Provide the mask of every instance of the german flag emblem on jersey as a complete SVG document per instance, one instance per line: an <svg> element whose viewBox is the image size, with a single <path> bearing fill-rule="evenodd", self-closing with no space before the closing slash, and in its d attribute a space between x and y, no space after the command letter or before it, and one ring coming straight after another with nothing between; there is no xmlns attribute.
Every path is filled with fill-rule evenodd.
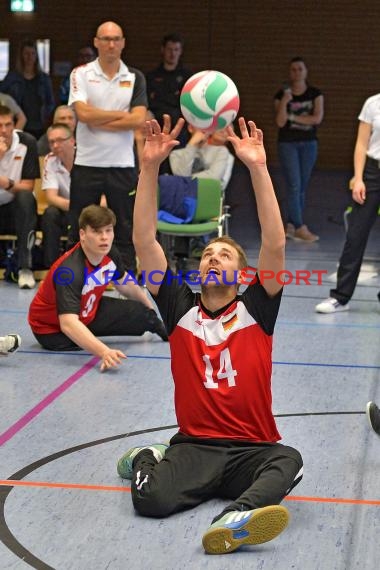
<svg viewBox="0 0 380 570"><path fill-rule="evenodd" d="M125 81L120 81L119 83L119 87L126 88L130 88L132 84L132 82L128 80L123 80Z"/></svg>
<svg viewBox="0 0 380 570"><path fill-rule="evenodd" d="M221 323L225 332L231 330L238 320L238 317L236 313L233 315L227 320Z"/></svg>

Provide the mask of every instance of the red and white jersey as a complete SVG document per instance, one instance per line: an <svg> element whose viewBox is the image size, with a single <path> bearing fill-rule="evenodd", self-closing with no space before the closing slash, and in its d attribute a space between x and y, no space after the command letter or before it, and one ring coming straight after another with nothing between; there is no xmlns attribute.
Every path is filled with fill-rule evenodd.
<svg viewBox="0 0 380 570"><path fill-rule="evenodd" d="M164 280L156 300L169 334L172 360L172 371L175 387L175 406L180 432L190 436L204 438L241 440L257 442L274 442L280 439L272 412L271 380L272 364L272 334L281 299L281 292L274 298L268 297L264 288L256 282L226 307L211 315L201 304L199 295L193 294L186 284L180 285L174 279L170 285Z"/></svg>
<svg viewBox="0 0 380 570"><path fill-rule="evenodd" d="M87 325L95 318L100 300L108 284L112 278L119 279L124 275L125 271L120 255L114 245L109 253L105 256L97 267L92 266L86 257L79 242L73 248L64 254L53 264L30 305L28 319L32 331L38 334L48 334L60 332L59 315L64 314L77 314L81 322Z"/></svg>

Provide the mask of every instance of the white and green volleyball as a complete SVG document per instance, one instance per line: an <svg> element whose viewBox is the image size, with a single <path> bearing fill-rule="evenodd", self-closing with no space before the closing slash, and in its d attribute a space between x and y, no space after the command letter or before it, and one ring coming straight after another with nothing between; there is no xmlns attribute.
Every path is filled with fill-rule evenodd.
<svg viewBox="0 0 380 570"><path fill-rule="evenodd" d="M180 104L182 113L186 121L194 127L210 133L224 128L233 122L238 112L240 101L237 88L233 81L226 75L218 71L212 71L208 70L197 73L188 79L182 90L180 98Z"/></svg>

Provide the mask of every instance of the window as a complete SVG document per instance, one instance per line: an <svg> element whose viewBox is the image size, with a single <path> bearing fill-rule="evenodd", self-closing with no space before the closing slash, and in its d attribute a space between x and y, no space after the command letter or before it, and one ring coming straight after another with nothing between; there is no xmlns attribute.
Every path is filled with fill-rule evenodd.
<svg viewBox="0 0 380 570"><path fill-rule="evenodd" d="M41 39L36 41L37 51L40 64L42 70L48 74L50 73L50 39ZM5 39L0 39L0 82L5 76L9 70L9 40Z"/></svg>
<svg viewBox="0 0 380 570"><path fill-rule="evenodd" d="M42 71L48 74L50 73L50 39L37 39L36 42L39 61Z"/></svg>
<svg viewBox="0 0 380 570"><path fill-rule="evenodd" d="M4 78L7 73L9 69L9 40L4 39L0 39L0 80L4 79Z"/></svg>

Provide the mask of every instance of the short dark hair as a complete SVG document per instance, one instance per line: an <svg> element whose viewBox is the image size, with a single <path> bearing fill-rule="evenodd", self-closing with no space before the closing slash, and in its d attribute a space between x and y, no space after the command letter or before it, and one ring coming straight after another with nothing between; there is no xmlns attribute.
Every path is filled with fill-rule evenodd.
<svg viewBox="0 0 380 570"><path fill-rule="evenodd" d="M13 114L11 110L8 106L4 105L0 105L0 116L1 116L11 115L13 118Z"/></svg>
<svg viewBox="0 0 380 570"><path fill-rule="evenodd" d="M300 56L296 56L292 58L291 59L289 63L291 65L293 63L301 62L305 64L306 65L304 58Z"/></svg>
<svg viewBox="0 0 380 570"><path fill-rule="evenodd" d="M245 252L243 248L232 238L226 235L214 238L208 242L207 246L214 243L225 243L231 246L237 251L239 260L239 269L242 269L248 266L248 260Z"/></svg>
<svg viewBox="0 0 380 570"><path fill-rule="evenodd" d="M52 126L51 124L47 130L47 134L49 134L52 130L57 129L63 129L67 134L67 136L69 136L73 137L73 133L69 126L64 123L56 122L58 123L53 123Z"/></svg>
<svg viewBox="0 0 380 570"><path fill-rule="evenodd" d="M161 44L164 48L168 42L179 43L180 43L183 48L184 42L183 38L180 34L176 33L168 33L170 34L166 34L163 38Z"/></svg>
<svg viewBox="0 0 380 570"><path fill-rule="evenodd" d="M81 213L79 217L79 228L84 230L88 226L95 230L99 229L102 227L107 226L112 224L114 227L116 224L116 217L114 213L111 209L97 205L93 204L84 208Z"/></svg>

